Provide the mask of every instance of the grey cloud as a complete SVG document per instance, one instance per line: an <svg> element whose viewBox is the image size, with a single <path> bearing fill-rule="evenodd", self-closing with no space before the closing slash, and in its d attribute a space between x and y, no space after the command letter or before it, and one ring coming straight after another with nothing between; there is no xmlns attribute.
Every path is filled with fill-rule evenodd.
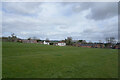
<svg viewBox="0 0 120 80"><path fill-rule="evenodd" d="M11 34L11 32L13 32L17 35L22 38L26 38L35 36L41 39L49 38L50 39L64 39L69 36L73 37L73 39L82 39L89 40L93 41L104 40L105 37L110 36L117 36L117 22L114 18L113 20L110 19L117 15L116 7L116 3L66 3L63 7L61 2L58 6L62 8L57 9L58 5L53 6L53 8L56 7L55 9L49 8L47 8L51 10L45 10L44 14L45 13L48 13L49 16L45 16L37 15L37 17L27 16L27 17L20 14L33 14L35 15L39 13L37 12L38 10L40 14L41 13L42 9L40 8L40 4L36 4L34 3L29 4L25 3L24 5L22 4L18 4L19 5L19 9L17 6L14 10L13 7L14 5L14 8L17 4L12 4L8 6L10 7L4 6L8 11L11 11L12 8L14 13L11 17L11 13L7 12L4 11L3 16L3 23L2 21L3 27L3 33L6 37L7 36ZM91 10L91 13L87 12L84 14L87 14L87 18L82 15L81 12L89 9ZM61 10L57 12L62 12L60 13L55 13L58 16L56 17L49 15L49 11L52 13L50 14L55 14L53 13L58 10L61 9ZM73 14L67 15L62 15L61 17L61 14L67 13L69 14L70 12ZM45 4L44 2L43 6ZM35 9L36 11L33 10ZM8 2L7 4L9 4ZM40 9L41 11L39 11ZM65 7L66 6L68 7ZM26 9L23 9L24 8ZM93 19L95 20L92 20Z"/></svg>
<svg viewBox="0 0 120 80"><path fill-rule="evenodd" d="M79 3L74 3L78 5L73 6L73 11L76 12L82 12L82 11L90 9L91 10L91 14L90 12L86 17L89 19L100 20L111 18L117 15L118 15L118 3L116 2L82 2L84 3L81 2Z"/></svg>
<svg viewBox="0 0 120 80"><path fill-rule="evenodd" d="M111 2L107 3L109 2L105 3L106 2L102 3L104 2L100 3L93 4L95 5L93 6L92 6L91 10L91 14L87 15L87 19L88 18L96 20L101 20L111 18L118 15L118 4L116 3L109 3Z"/></svg>
<svg viewBox="0 0 120 80"><path fill-rule="evenodd" d="M72 7L73 9L73 11L77 12L81 12L88 9L92 7L94 3L86 2L80 2L76 3L73 4L76 4Z"/></svg>
<svg viewBox="0 0 120 80"><path fill-rule="evenodd" d="M37 11L38 7L40 12L41 8L39 8L39 5L42 3L38 3L32 2L34 3L29 2L25 3L27 2L3 2L3 10L9 13L12 13L18 15L18 14L21 15L27 15L25 16L35 14Z"/></svg>

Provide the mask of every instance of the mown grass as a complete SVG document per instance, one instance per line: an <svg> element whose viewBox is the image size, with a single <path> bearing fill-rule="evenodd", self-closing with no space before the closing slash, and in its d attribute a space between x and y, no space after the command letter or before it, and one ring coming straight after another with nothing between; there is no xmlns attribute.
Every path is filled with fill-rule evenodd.
<svg viewBox="0 0 120 80"><path fill-rule="evenodd" d="M37 44L28 44L7 42L3 42L3 46L2 44L3 50L2 57L3 61L2 66L3 72L2 74L3 78L117 78L118 72L118 51L114 49L107 49L91 48L87 48L73 47L67 46L63 47Z"/></svg>

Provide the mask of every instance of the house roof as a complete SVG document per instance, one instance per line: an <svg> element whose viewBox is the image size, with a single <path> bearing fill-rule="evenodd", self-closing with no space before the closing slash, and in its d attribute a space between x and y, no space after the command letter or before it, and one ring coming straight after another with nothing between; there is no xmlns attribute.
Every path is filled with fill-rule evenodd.
<svg viewBox="0 0 120 80"><path fill-rule="evenodd" d="M101 44L93 43L87 43L83 44L79 43L75 43L78 45L83 46L96 46Z"/></svg>

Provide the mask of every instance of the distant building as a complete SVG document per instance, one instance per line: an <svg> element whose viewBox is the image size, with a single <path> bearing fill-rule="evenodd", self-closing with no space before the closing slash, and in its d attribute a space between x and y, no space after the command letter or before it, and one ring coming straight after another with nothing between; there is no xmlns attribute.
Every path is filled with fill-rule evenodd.
<svg viewBox="0 0 120 80"><path fill-rule="evenodd" d="M44 41L43 44L45 44L49 45L49 42Z"/></svg>
<svg viewBox="0 0 120 80"><path fill-rule="evenodd" d="M22 39L21 42L24 43L37 43L37 40L32 40L34 39L29 40L25 39Z"/></svg>
<svg viewBox="0 0 120 80"><path fill-rule="evenodd" d="M5 42L17 42L18 40L18 38L5 37L2 37L2 41Z"/></svg>
<svg viewBox="0 0 120 80"><path fill-rule="evenodd" d="M43 41L38 41L37 43L43 44Z"/></svg>
<svg viewBox="0 0 120 80"><path fill-rule="evenodd" d="M66 46L66 43L65 42L61 42L57 41L59 42L50 42L50 45L61 46Z"/></svg>
<svg viewBox="0 0 120 80"><path fill-rule="evenodd" d="M102 43L93 43L92 47L95 48L105 48L105 45Z"/></svg>
<svg viewBox="0 0 120 80"><path fill-rule="evenodd" d="M8 37L2 37L2 41L4 42L8 42L9 41Z"/></svg>
<svg viewBox="0 0 120 80"><path fill-rule="evenodd" d="M60 46L66 46L66 43L64 42L58 42L57 45Z"/></svg>
<svg viewBox="0 0 120 80"><path fill-rule="evenodd" d="M54 43L53 44L53 45L58 46L58 43L56 42Z"/></svg>
<svg viewBox="0 0 120 80"><path fill-rule="evenodd" d="M114 46L110 43L106 43L105 46L105 48L112 48Z"/></svg>
<svg viewBox="0 0 120 80"><path fill-rule="evenodd" d="M74 45L72 46L81 47L94 48L104 48L104 44L100 43L83 43L85 44L81 43L74 43L76 44L72 44Z"/></svg>
<svg viewBox="0 0 120 80"><path fill-rule="evenodd" d="M113 49L120 49L120 43L117 43L114 47Z"/></svg>

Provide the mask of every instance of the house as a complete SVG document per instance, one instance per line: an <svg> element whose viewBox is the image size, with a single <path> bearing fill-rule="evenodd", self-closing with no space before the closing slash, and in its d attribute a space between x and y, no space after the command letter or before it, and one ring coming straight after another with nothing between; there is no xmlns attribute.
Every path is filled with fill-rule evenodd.
<svg viewBox="0 0 120 80"><path fill-rule="evenodd" d="M54 43L53 44L53 45L58 46L58 43L56 42Z"/></svg>
<svg viewBox="0 0 120 80"><path fill-rule="evenodd" d="M43 44L43 41L39 41L36 43Z"/></svg>
<svg viewBox="0 0 120 80"><path fill-rule="evenodd" d="M120 43L117 43L114 47L113 49L120 49Z"/></svg>
<svg viewBox="0 0 120 80"><path fill-rule="evenodd" d="M80 44L80 47L83 47L92 48L93 44Z"/></svg>
<svg viewBox="0 0 120 80"><path fill-rule="evenodd" d="M58 42L57 45L60 46L66 46L66 43L64 42Z"/></svg>
<svg viewBox="0 0 120 80"><path fill-rule="evenodd" d="M44 44L52 45L57 46L66 46L66 43L61 41L55 41L45 42L44 40Z"/></svg>
<svg viewBox="0 0 120 80"><path fill-rule="evenodd" d="M78 47L82 47L93 48L104 48L104 44L98 43L83 43L85 44L80 43L76 43L72 45Z"/></svg>
<svg viewBox="0 0 120 80"><path fill-rule="evenodd" d="M106 46L102 43L95 43L91 46L94 48L104 48Z"/></svg>
<svg viewBox="0 0 120 80"><path fill-rule="evenodd" d="M73 43L73 46L77 47L81 47L80 46L81 43Z"/></svg>
<svg viewBox="0 0 120 80"><path fill-rule="evenodd" d="M105 48L112 48L114 46L110 43L106 43L105 46Z"/></svg>
<svg viewBox="0 0 120 80"><path fill-rule="evenodd" d="M49 45L49 42L44 41L43 44L45 44Z"/></svg>
<svg viewBox="0 0 120 80"><path fill-rule="evenodd" d="M22 43L37 43L37 40L35 40L31 39L31 40L24 39L23 38Z"/></svg>
<svg viewBox="0 0 120 80"><path fill-rule="evenodd" d="M22 43L22 39L18 39L18 41L16 41Z"/></svg>
<svg viewBox="0 0 120 80"><path fill-rule="evenodd" d="M93 44L89 43L83 43L85 44L80 43L77 43L73 44L73 46L80 47L86 47L90 48L94 45Z"/></svg>
<svg viewBox="0 0 120 80"><path fill-rule="evenodd" d="M8 42L9 41L8 37L2 37L2 41L4 42Z"/></svg>

